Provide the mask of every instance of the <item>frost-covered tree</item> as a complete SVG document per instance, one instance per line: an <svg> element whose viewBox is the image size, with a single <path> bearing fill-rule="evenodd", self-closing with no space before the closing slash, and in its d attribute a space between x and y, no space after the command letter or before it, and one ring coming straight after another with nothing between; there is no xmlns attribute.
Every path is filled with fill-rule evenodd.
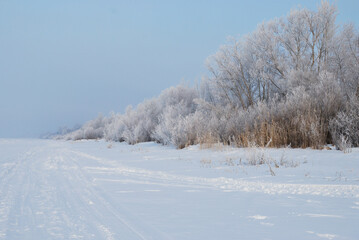
<svg viewBox="0 0 359 240"><path fill-rule="evenodd" d="M359 34L353 25L344 25L339 34L335 38L332 50L332 54L330 58L330 67L331 71L335 74L348 101L352 94L359 96Z"/></svg>
<svg viewBox="0 0 359 240"><path fill-rule="evenodd" d="M226 45L222 46L217 53L209 58L208 63L209 69L212 74L210 78L217 86L217 90L231 105L246 108L252 105L257 101L267 100L275 94L278 93L284 96L287 92L287 82L290 75L295 71L318 75L322 71L328 71L328 65L329 57L332 55L333 43L336 27L335 23L336 13L336 7L326 2L322 2L317 11L312 11L305 9L298 9L292 10L288 16L260 24L254 32L239 40L232 40Z"/></svg>

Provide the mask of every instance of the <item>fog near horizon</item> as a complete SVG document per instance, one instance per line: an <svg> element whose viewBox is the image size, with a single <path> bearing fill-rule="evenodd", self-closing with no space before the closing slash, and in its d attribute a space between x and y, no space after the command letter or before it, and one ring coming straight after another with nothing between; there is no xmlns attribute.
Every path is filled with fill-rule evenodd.
<svg viewBox="0 0 359 240"><path fill-rule="evenodd" d="M123 112L128 104L136 105L146 99L156 96L164 89L182 83L195 84L206 73L205 62L206 58L217 51L221 44L225 43L227 37L251 33L260 22L285 15L294 7L299 5L313 10L320 1L278 1L274 4L269 2L211 1L188 1L173 3L162 1L143 2L120 1L65 1L61 2L33 1L29 3L25 1L8 1L0 0L0 107L1 111L0 126L0 137L37 137L46 132L53 132L62 126L73 126L94 118L100 113L107 115L110 111ZM356 14L359 5L357 1L338 1L337 5L339 10L338 21L359 23L359 18Z"/></svg>

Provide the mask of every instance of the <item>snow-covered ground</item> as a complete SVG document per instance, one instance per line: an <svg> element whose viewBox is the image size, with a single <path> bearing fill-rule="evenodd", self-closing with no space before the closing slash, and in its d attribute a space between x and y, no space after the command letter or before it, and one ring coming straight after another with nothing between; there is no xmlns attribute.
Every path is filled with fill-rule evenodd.
<svg viewBox="0 0 359 240"><path fill-rule="evenodd" d="M68 142L48 140L26 140L0 139L0 239L180 239L330 239L359 239L359 148L347 154L333 150L287 149L237 149L222 147L201 150L198 145L181 150L152 143L147 143L130 146L124 143L110 143L102 141L88 141ZM267 163L257 166L249 165L247 159L262 157Z"/></svg>

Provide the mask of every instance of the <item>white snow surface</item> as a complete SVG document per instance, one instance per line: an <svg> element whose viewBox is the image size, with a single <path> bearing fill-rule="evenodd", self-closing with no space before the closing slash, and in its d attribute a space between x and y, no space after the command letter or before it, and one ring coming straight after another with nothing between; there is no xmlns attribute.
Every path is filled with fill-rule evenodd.
<svg viewBox="0 0 359 240"><path fill-rule="evenodd" d="M247 158L253 155L253 150L224 147L205 149L195 146L180 150L154 143L131 145L101 141L63 141L23 139L0 139L0 239L152 239L156 240L167 239L304 239L359 239L359 149L353 149L351 154L333 150L290 149L265 149L260 152L272 163L253 166L248 164Z"/></svg>

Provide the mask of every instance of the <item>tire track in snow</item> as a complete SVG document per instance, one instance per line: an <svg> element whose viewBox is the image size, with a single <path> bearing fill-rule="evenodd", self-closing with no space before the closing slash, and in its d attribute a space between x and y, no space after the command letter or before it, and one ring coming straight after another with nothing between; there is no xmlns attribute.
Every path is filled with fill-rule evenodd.
<svg viewBox="0 0 359 240"><path fill-rule="evenodd" d="M73 153L81 157L88 158L96 161L101 165L107 165L111 167L86 167L87 170L94 173L98 171L129 176L139 179L154 181L153 184L160 182L170 185L186 185L193 188L193 187L202 188L200 187L212 188L229 191L257 192L267 194L282 194L305 195L312 195L330 197L344 197L359 198L359 185L336 185L314 184L301 184L279 183L255 182L238 179L221 177L217 178L213 178L195 177L171 174L161 171L152 171L144 169L125 166L106 159L97 157L83 152L75 151L70 151ZM105 178L100 180L105 181Z"/></svg>
<svg viewBox="0 0 359 240"><path fill-rule="evenodd" d="M9 223L12 217L11 214L14 208L15 203L17 195L19 195L19 184L15 184L21 181L21 175L19 174L21 167L21 163L27 160L28 157L32 155L31 150L26 152L17 154L16 158L2 164L1 163L0 178L0 239L7 239L9 232Z"/></svg>
<svg viewBox="0 0 359 240"><path fill-rule="evenodd" d="M117 239L116 234L113 230L116 227L118 232L119 226L122 226L122 235L124 230L126 229L135 235L127 239L134 239L134 236L139 239L144 240L149 239L145 236L151 236L150 240L151 239L170 239L172 238L163 233L151 228L141 221L141 219L137 218L131 214L118 202L116 202L116 206L106 199L111 199L106 193L100 190L93 187L93 183L92 178L90 179L86 178L86 176L80 166L78 166L75 177L77 178L75 182L79 183L78 186L81 185L86 192L77 196L81 200L83 204L88 206L90 212L98 212L98 219L105 217L112 216L113 219L112 224L112 229L109 225L105 226L102 221L98 221L97 227L108 237L105 239ZM65 158L70 159L73 164L78 164L79 159L71 157L73 152L70 152L70 155Z"/></svg>
<svg viewBox="0 0 359 240"><path fill-rule="evenodd" d="M15 166L11 172L11 174L7 173L7 181L2 181L2 188L7 185L9 190L6 194L8 200L5 204L7 209L7 216L4 222L6 226L1 228L5 234L3 234L4 239L35 239L33 238L44 239L49 238L49 233L52 239L63 238L63 234L51 235L51 231L48 227L54 214L48 211L52 209L53 201L46 201L56 189L53 187L51 192L47 191L48 187L46 177L46 172L42 167L42 160L40 156L42 152L41 148L33 148L15 159L14 160ZM62 231L58 224L55 228ZM44 214L41 213L47 213L45 218ZM44 189L46 193L42 193Z"/></svg>
<svg viewBox="0 0 359 240"><path fill-rule="evenodd" d="M83 174L75 159L66 153L66 149L61 149L52 153L51 157L47 156L47 161L41 163L48 170L49 178L47 184L54 187L48 194L51 196L50 201L43 204L48 207L48 211L44 211L44 214L52 216L44 226L52 238L56 238L65 239L69 238L84 239L105 239L109 240L116 239L123 236L127 239L139 239L146 240L139 232L133 231L130 227L119 221L114 215L112 210L107 206L105 201L93 190L92 185Z"/></svg>
<svg viewBox="0 0 359 240"><path fill-rule="evenodd" d="M79 159L73 157L73 154L66 149L52 144L46 144L40 147L33 147L29 150L0 163L0 239L105 239L109 240L116 239L138 239L142 240L155 239L172 239L151 228L143 229L142 223L127 211L121 212L122 208L117 203L110 202L105 194L95 187L92 181L79 166Z"/></svg>

